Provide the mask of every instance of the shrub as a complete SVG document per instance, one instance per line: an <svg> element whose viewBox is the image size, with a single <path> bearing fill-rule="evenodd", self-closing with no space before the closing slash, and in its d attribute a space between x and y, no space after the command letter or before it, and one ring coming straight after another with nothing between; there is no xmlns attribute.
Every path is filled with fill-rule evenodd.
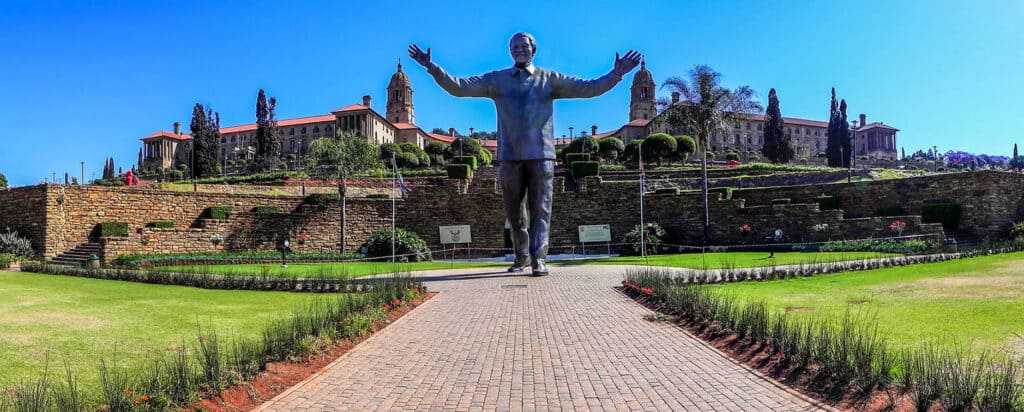
<svg viewBox="0 0 1024 412"><path fill-rule="evenodd" d="M340 196L336 193L313 193L305 197L304 203L307 204L317 206L326 206L333 202L340 201Z"/></svg>
<svg viewBox="0 0 1024 412"><path fill-rule="evenodd" d="M666 235L665 231L658 223L652 222L646 224L643 230L639 224L624 236L623 241L626 245L621 252L624 255L640 255L643 249L648 254L656 254L662 238Z"/></svg>
<svg viewBox="0 0 1024 412"><path fill-rule="evenodd" d="M396 260L404 262L412 261L410 262L428 261L432 260L431 253L426 244L416 233L397 228L394 233L394 253ZM367 242L367 255L370 257L390 257L392 254L392 230L383 230L374 234Z"/></svg>
<svg viewBox="0 0 1024 412"><path fill-rule="evenodd" d="M478 159L474 156L454 156L452 159L452 164L462 164L469 165L472 170L476 170L478 167Z"/></svg>
<svg viewBox="0 0 1024 412"><path fill-rule="evenodd" d="M274 215L282 213L280 207L271 205L260 205L262 206L257 206L252 209L252 212L256 215L266 216L269 215Z"/></svg>
<svg viewBox="0 0 1024 412"><path fill-rule="evenodd" d="M772 205L783 205L792 203L790 198L779 198L777 199L772 199L771 202Z"/></svg>
<svg viewBox="0 0 1024 412"><path fill-rule="evenodd" d="M390 199L390 195L388 194L380 193L377 193L373 194L369 194L365 197L367 198L372 199Z"/></svg>
<svg viewBox="0 0 1024 412"><path fill-rule="evenodd" d="M712 188L708 189L709 196L713 196L712 195L720 192L722 200L732 200L734 188L728 187L719 187L717 188Z"/></svg>
<svg viewBox="0 0 1024 412"><path fill-rule="evenodd" d="M902 216L906 215L905 209L901 206L883 206L885 207L880 207L875 210L875 216L885 217L894 216Z"/></svg>
<svg viewBox="0 0 1024 412"><path fill-rule="evenodd" d="M941 223L945 228L952 229L958 226L961 213L961 205L950 203L939 203L937 204L927 204L922 207L921 219L922 223Z"/></svg>
<svg viewBox="0 0 1024 412"><path fill-rule="evenodd" d="M725 160L730 161L739 161L740 159L740 154L734 151L728 151L725 156Z"/></svg>
<svg viewBox="0 0 1024 412"><path fill-rule="evenodd" d="M121 255L114 259L113 265L120 267L143 267L193 265L224 264L271 263L280 261L281 257L280 253L276 251L249 251L245 252L196 253L178 254L129 254ZM287 259L298 261L331 262L337 262L354 259L363 258L363 255L351 253L290 253Z"/></svg>
<svg viewBox="0 0 1024 412"><path fill-rule="evenodd" d="M128 235L128 224L124 222L105 222L97 224L95 231L99 237L107 237L118 236L122 237Z"/></svg>
<svg viewBox="0 0 1024 412"><path fill-rule="evenodd" d="M0 253L0 269L6 269L10 267L13 262L18 260L18 257L12 254L6 253Z"/></svg>
<svg viewBox="0 0 1024 412"><path fill-rule="evenodd" d="M565 155L565 163L571 167L572 163L583 161L590 161L591 157L589 153L569 153Z"/></svg>
<svg viewBox="0 0 1024 412"><path fill-rule="evenodd" d="M206 209L205 214L206 217L212 219L219 219L223 220L228 218L233 208L232 206L213 206Z"/></svg>
<svg viewBox="0 0 1024 412"><path fill-rule="evenodd" d="M415 153L404 152L397 155L396 163L398 167L403 168L413 168L421 166L420 160ZM422 166L428 166L428 164Z"/></svg>
<svg viewBox="0 0 1024 412"><path fill-rule="evenodd" d="M666 195L664 194L672 195L676 195L680 193L680 189L673 187L670 188L659 188L654 191L655 196L656 195Z"/></svg>
<svg viewBox="0 0 1024 412"><path fill-rule="evenodd" d="M9 229L4 233L0 233L0 254L8 254L20 257L24 257L28 258L34 256L35 254L30 240L19 236L17 232L13 232Z"/></svg>
<svg viewBox="0 0 1024 412"><path fill-rule="evenodd" d="M297 171L283 171L279 172L258 173L247 175L234 176L212 177L202 178L197 180L198 183L207 184L227 184L250 183L281 182L287 179L300 178L305 178L309 177L306 173Z"/></svg>
<svg viewBox="0 0 1024 412"><path fill-rule="evenodd" d="M170 171L170 180L175 181L180 181L184 179L184 174L182 170L179 170L175 169Z"/></svg>
<svg viewBox="0 0 1024 412"><path fill-rule="evenodd" d="M595 161L576 161L570 164L571 171L574 178L580 178L588 176L599 176L599 162Z"/></svg>
<svg viewBox="0 0 1024 412"><path fill-rule="evenodd" d="M151 228L174 228L174 221L156 221L152 222L147 222L144 227Z"/></svg>
<svg viewBox="0 0 1024 412"><path fill-rule="evenodd" d="M839 199L833 196L823 194L816 198L820 210L834 210L840 208Z"/></svg>
<svg viewBox="0 0 1024 412"><path fill-rule="evenodd" d="M715 153L710 151L706 151L705 154L707 160L714 160L715 158Z"/></svg>
<svg viewBox="0 0 1024 412"><path fill-rule="evenodd" d="M1009 238L1012 239L1024 238L1024 222L1020 222L1012 225L1009 231Z"/></svg>
<svg viewBox="0 0 1024 412"><path fill-rule="evenodd" d="M449 178L462 179L470 179L472 176L472 167L467 164L463 164L450 164L446 165L447 174Z"/></svg>
<svg viewBox="0 0 1024 412"><path fill-rule="evenodd" d="M892 253L919 254L935 252L939 250L940 246L937 242L929 240L912 239L903 241L883 240L861 240L828 242L822 245L818 250L825 252L869 251L869 252Z"/></svg>
<svg viewBox="0 0 1024 412"><path fill-rule="evenodd" d="M98 179L93 181L94 186L95 185L109 187L114 187L125 186L124 181L120 179L115 178L113 179Z"/></svg>

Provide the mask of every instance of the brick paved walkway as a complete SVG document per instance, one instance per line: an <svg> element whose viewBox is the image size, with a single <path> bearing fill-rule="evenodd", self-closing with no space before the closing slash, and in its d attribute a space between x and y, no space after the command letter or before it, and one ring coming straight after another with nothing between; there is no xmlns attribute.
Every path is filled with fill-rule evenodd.
<svg viewBox="0 0 1024 412"><path fill-rule="evenodd" d="M488 268L422 274L429 289L440 294L361 344L317 375L261 406L264 411L403 410L625 410L747 411L818 410L820 406L737 364L675 326L642 320L649 311L611 288L621 283L623 266L552 267L552 276L539 278L511 275Z"/></svg>

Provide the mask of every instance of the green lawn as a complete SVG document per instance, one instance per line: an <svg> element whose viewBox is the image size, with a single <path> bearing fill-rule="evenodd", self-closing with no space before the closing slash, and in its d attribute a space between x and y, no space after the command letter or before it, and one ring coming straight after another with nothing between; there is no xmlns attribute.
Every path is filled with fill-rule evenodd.
<svg viewBox="0 0 1024 412"><path fill-rule="evenodd" d="M0 387L41 376L48 354L51 373L63 374L65 359L85 387L94 387L98 381L97 366L101 357L109 362L116 359L120 367L142 364L149 355L161 354L180 345L183 340L190 347L194 346L199 325L205 330L216 330L220 336L257 336L269 319L286 316L301 304L326 297L322 295L274 292L225 291L26 273L0 272L0 372Z"/></svg>
<svg viewBox="0 0 1024 412"><path fill-rule="evenodd" d="M152 270L168 271L183 270L197 270L208 271L212 273L300 277L326 276L342 278L355 277L394 272L396 265L388 262L346 262L342 263L289 263L287 268L282 268L280 264L237 264L215 265L175 266L157 267ZM417 271L441 269L507 266L506 262L464 262L452 263L441 261L427 262L401 263L397 265L397 271Z"/></svg>
<svg viewBox="0 0 1024 412"><path fill-rule="evenodd" d="M883 257L892 255L873 252L786 252L775 253L776 258L768 258L768 252L723 252L719 253L698 253L667 255L650 255L645 263L654 266L713 269L726 267L741 268L797 264L815 262L819 263ZM558 265L595 264L624 265L644 265L646 259L636 256L619 257L563 261L553 262Z"/></svg>
<svg viewBox="0 0 1024 412"><path fill-rule="evenodd" d="M895 346L907 348L929 343L970 346L976 351L986 348L1011 351L1018 355L1024 353L1024 253L1012 253L935 263L859 272L763 282L746 282L712 286L720 291L753 301L764 300L777 312L787 311L799 316L837 319L848 309L864 313L876 319L882 332L887 335Z"/></svg>

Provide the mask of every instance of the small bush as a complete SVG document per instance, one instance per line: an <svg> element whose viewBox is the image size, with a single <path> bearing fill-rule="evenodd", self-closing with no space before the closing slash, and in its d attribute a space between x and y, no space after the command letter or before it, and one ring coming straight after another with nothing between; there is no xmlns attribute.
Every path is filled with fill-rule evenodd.
<svg viewBox="0 0 1024 412"><path fill-rule="evenodd" d="M574 178L580 178L588 176L595 176L599 175L599 162L578 160L571 163L570 168Z"/></svg>
<svg viewBox="0 0 1024 412"><path fill-rule="evenodd" d="M1024 222L1020 222L1012 225L1009 231L1009 238L1012 239L1024 238Z"/></svg>
<svg viewBox="0 0 1024 412"><path fill-rule="evenodd" d="M645 225L644 231L639 224L624 236L623 241L626 244L621 252L624 255L640 255L645 250L647 254L656 254L663 238L666 236L666 232L658 223L652 222Z"/></svg>
<svg viewBox="0 0 1024 412"><path fill-rule="evenodd" d="M32 245L30 240L19 236L17 232L13 232L8 229L5 233L0 233L0 254L8 254L20 257L31 257L35 255Z"/></svg>
<svg viewBox="0 0 1024 412"><path fill-rule="evenodd" d="M257 206L252 209L253 214L264 216L269 215L274 215L282 213L280 207L271 205L260 205L262 206Z"/></svg>
<svg viewBox="0 0 1024 412"><path fill-rule="evenodd" d="M18 260L18 257L12 254L4 253L0 253L0 269L6 269L10 267L13 262Z"/></svg>
<svg viewBox="0 0 1024 412"><path fill-rule="evenodd" d="M709 196L720 192L722 200L732 200L734 188L728 187L720 187L708 189Z"/></svg>
<svg viewBox="0 0 1024 412"><path fill-rule="evenodd" d="M93 184L98 186L113 187L118 187L125 186L124 180L120 179L115 178L111 179L98 179L92 182Z"/></svg>
<svg viewBox="0 0 1024 412"><path fill-rule="evenodd" d="M816 198L820 210L834 210L840 208L839 199L833 196L823 194Z"/></svg>
<svg viewBox="0 0 1024 412"><path fill-rule="evenodd" d="M669 188L659 188L654 191L655 196L656 195L676 195L680 193L680 189L673 187Z"/></svg>
<svg viewBox="0 0 1024 412"><path fill-rule="evenodd" d="M887 206L883 207L880 207L875 210L875 216L885 217L894 216L902 216L906 215L905 209L901 206Z"/></svg>
<svg viewBox="0 0 1024 412"><path fill-rule="evenodd" d="M249 183L255 183L278 182L288 179L307 178L307 174L303 172L293 171L284 171L280 172L260 173L239 176L213 177L198 179L197 182L203 184L226 184Z"/></svg>
<svg viewBox="0 0 1024 412"><path fill-rule="evenodd" d="M97 224L97 225L95 230L99 237L108 237L117 236L122 237L128 235L128 224L124 222L105 222Z"/></svg>
<svg viewBox="0 0 1024 412"><path fill-rule="evenodd" d="M473 156L455 156L451 159L453 164L462 164L469 165L472 170L476 170L478 167L478 162L477 157Z"/></svg>
<svg viewBox="0 0 1024 412"><path fill-rule="evenodd" d="M472 167L467 164L458 163L460 164L452 164L446 165L447 174L449 178L462 179L470 179L472 176Z"/></svg>
<svg viewBox="0 0 1024 412"><path fill-rule="evenodd" d="M576 162L589 162L591 157L589 153L566 153L565 156L565 164L571 167L572 164Z"/></svg>
<svg viewBox="0 0 1024 412"><path fill-rule="evenodd" d="M431 253L426 244L416 233L397 228L394 233L394 253L396 260L404 262L411 262L428 261L432 260ZM392 254L392 230L383 230L374 234L367 242L367 255L370 257L390 257Z"/></svg>
<svg viewBox="0 0 1024 412"><path fill-rule="evenodd" d="M206 217L212 219L219 219L223 220L228 218L233 209L232 206L214 206L206 209L205 214Z"/></svg>
<svg viewBox="0 0 1024 412"><path fill-rule="evenodd" d="M861 240L828 242L820 246L819 250L823 252L871 251L869 252L916 254L931 253L939 250L940 246L937 242L930 240L911 239L902 241L884 240Z"/></svg>
<svg viewBox="0 0 1024 412"><path fill-rule="evenodd" d="M309 195L304 199L304 203L316 206L326 206L331 203L336 202L340 200L339 194L335 193L314 193Z"/></svg>
<svg viewBox="0 0 1024 412"><path fill-rule="evenodd" d="M734 151L730 151L725 154L725 160L730 161L739 161L740 159L740 154Z"/></svg>
<svg viewBox="0 0 1024 412"><path fill-rule="evenodd" d="M145 223L145 227L150 228L174 228L174 222L172 221L156 221L152 222Z"/></svg>
<svg viewBox="0 0 1024 412"><path fill-rule="evenodd" d="M950 229L957 228L961 213L961 206L957 204L947 203L941 203L939 204L927 204L922 207L921 219L922 223L941 223L944 228Z"/></svg>
<svg viewBox="0 0 1024 412"><path fill-rule="evenodd" d="M790 198L779 198L777 199L772 199L771 202L772 205L784 205L792 203Z"/></svg>
<svg viewBox="0 0 1024 412"><path fill-rule="evenodd" d="M390 199L390 195L388 194L376 193L378 194L369 194L365 197L367 198L372 199Z"/></svg>

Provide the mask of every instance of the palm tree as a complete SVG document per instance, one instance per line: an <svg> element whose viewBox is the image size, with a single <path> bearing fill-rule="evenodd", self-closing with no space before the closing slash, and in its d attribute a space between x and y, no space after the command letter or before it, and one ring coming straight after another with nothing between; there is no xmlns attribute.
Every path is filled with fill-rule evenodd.
<svg viewBox="0 0 1024 412"><path fill-rule="evenodd" d="M714 133L725 133L741 120L744 115L761 112L762 107L755 99L755 92L748 86L739 86L734 90L730 90L720 85L720 74L705 65L697 65L691 71L688 79L672 77L663 82L662 87L678 93L684 98L677 103L661 98L657 104L663 109L659 119L669 127L671 133L685 132L693 135L699 143L698 152L707 152L709 137ZM701 184L704 232L704 244L710 243L710 225L707 178L707 156L701 156Z"/></svg>
<svg viewBox="0 0 1024 412"><path fill-rule="evenodd" d="M313 141L305 157L306 169L312 175L327 179L336 179L341 206L340 245L340 251L345 252L346 204L347 178L378 166L378 149L367 142L366 138L348 131L340 132L334 137L325 137Z"/></svg>

